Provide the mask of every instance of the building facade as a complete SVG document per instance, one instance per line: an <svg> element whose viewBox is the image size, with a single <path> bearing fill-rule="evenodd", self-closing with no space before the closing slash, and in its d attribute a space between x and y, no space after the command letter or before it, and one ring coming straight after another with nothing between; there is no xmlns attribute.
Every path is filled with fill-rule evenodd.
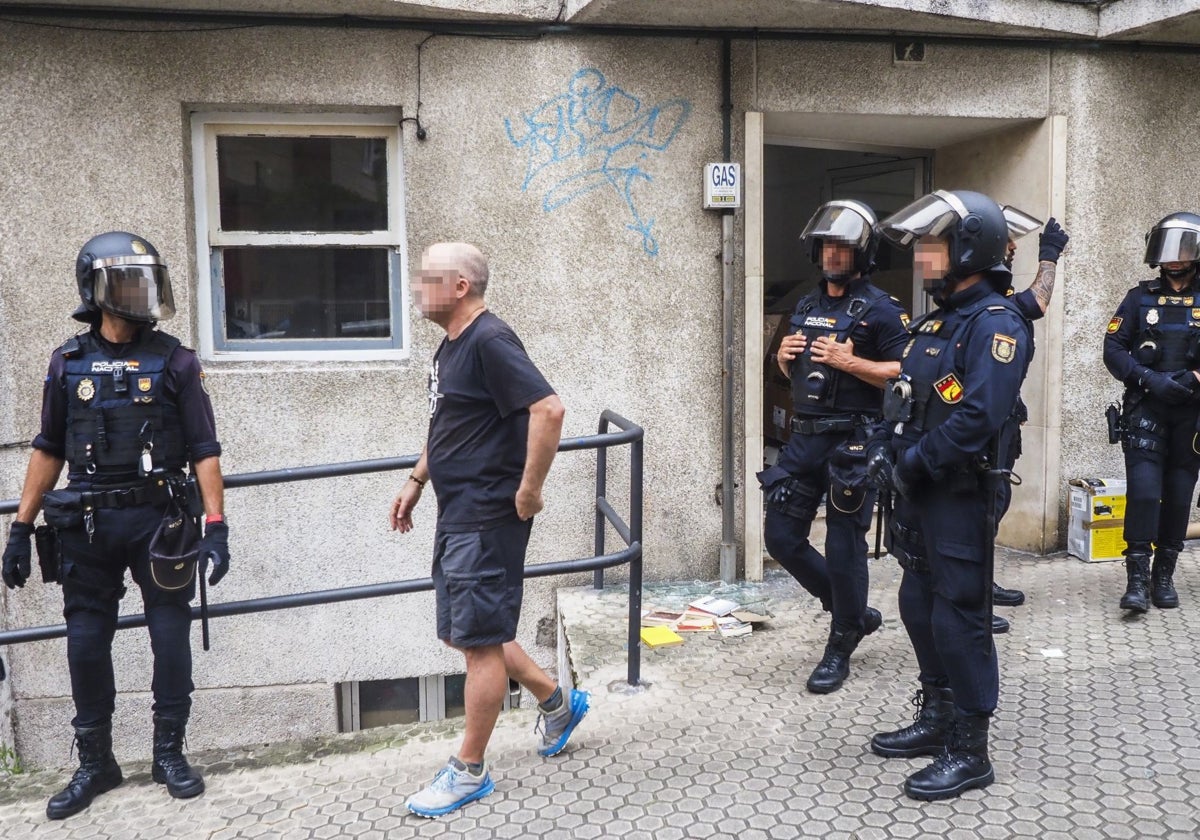
<svg viewBox="0 0 1200 840"><path fill-rule="evenodd" d="M793 242L815 205L831 196L864 196L881 208L934 187L979 189L1040 217L1057 216L1072 235L1024 394L1031 410L1017 499L1001 540L1044 553L1063 546L1065 481L1080 475L1121 475L1120 451L1105 440L1102 409L1120 390L1100 363L1103 328L1127 288L1144 277L1143 234L1167 212L1196 208L1200 153L1191 77L1200 35L1200 2L830 0L729 2L345 0L334 19L317 0L187 1L147 12L132 2L4 4L0 31L0 388L0 498L18 496L50 351L75 331L73 261L80 244L101 230L130 229L153 241L171 265L178 315L162 326L202 353L229 474L419 452L428 412L427 369L441 335L408 305L408 279L425 244L446 238L474 241L492 258L488 305L514 327L567 406L566 435L589 435L606 407L646 427L645 550L652 578L715 578L722 535L721 485L732 483L739 562L749 578L762 573L760 498L755 484L772 422L763 387L770 317L809 271ZM346 685L456 672L462 665L434 639L432 594L214 621L214 652L196 655L195 748L297 737L345 728ZM417 509L418 530L402 537L387 530L386 511L401 477L385 474L229 491L233 569L212 599L231 600L428 575L434 500ZM66 763L71 705L62 641L9 647L0 734L32 767ZM555 462L529 562L591 555L595 455L575 452ZM150 653L144 630L118 633L118 740L127 755L148 754ZM745 182L735 230L733 295L723 293L721 215L701 209L703 164L723 160L725 128ZM61 622L58 590L36 584L0 595L5 628ZM551 662L545 629L558 580L529 583L521 638ZM1017 285L1032 280L1037 250L1033 240L1019 244ZM924 304L899 265L891 277L917 310ZM734 412L723 419L722 373L734 378ZM724 319L734 319L733 365L725 371ZM731 475L721 466L726 446L736 453Z"/></svg>

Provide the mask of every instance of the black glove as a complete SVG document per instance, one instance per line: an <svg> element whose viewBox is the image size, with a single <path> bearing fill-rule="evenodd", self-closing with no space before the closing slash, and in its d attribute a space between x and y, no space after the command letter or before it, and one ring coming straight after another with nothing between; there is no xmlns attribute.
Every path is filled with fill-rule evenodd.
<svg viewBox="0 0 1200 840"><path fill-rule="evenodd" d="M925 476L925 470L914 449L909 448L896 462L892 474L892 482L897 492L906 499L911 500L916 498L919 486Z"/></svg>
<svg viewBox="0 0 1200 840"><path fill-rule="evenodd" d="M230 554L228 546L228 525L223 521L209 523L205 527L205 533L199 544L199 556L202 563L211 558L213 564L213 568L208 580L209 585L216 586L229 570Z"/></svg>
<svg viewBox="0 0 1200 840"><path fill-rule="evenodd" d="M867 453L866 470L869 481L880 493L893 493L896 489L893 484L892 477L894 466L887 444L878 444L870 447Z"/></svg>
<svg viewBox="0 0 1200 840"><path fill-rule="evenodd" d="M24 586L31 573L32 543L31 538L35 529L33 524L15 521L11 524L8 540L3 554L2 571L3 581L8 588L12 589Z"/></svg>
<svg viewBox="0 0 1200 840"><path fill-rule="evenodd" d="M1039 261L1057 262L1069 240L1069 236L1052 216L1046 224L1044 230L1039 236Z"/></svg>
<svg viewBox="0 0 1200 840"><path fill-rule="evenodd" d="M1139 374L1139 383L1143 389L1156 399L1167 405L1182 405L1188 403L1193 398L1193 392L1190 386L1183 384L1175 378L1180 374L1174 376L1159 372L1147 370ZM1190 371L1182 371L1181 373L1194 380L1195 378Z"/></svg>

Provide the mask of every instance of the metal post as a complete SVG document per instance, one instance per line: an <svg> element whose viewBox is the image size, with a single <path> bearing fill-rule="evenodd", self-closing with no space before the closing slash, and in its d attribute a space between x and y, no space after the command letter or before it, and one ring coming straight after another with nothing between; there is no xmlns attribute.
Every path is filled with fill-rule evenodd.
<svg viewBox="0 0 1200 840"><path fill-rule="evenodd" d="M594 531L594 548L596 557L602 555L605 542L605 518L597 501L605 497L607 482L607 447L602 445L597 448L596 496L597 502L595 510ZM595 569L593 585L595 590L602 590L604 583L604 574L603 569ZM607 432L609 423L608 418L602 414L599 423L598 434L603 434Z"/></svg>
<svg viewBox="0 0 1200 840"><path fill-rule="evenodd" d="M642 607L643 552L642 545L643 509L643 439L638 439L631 444L630 456L631 466L630 489L630 530L631 544L639 545L639 551L630 559L629 594L628 682L631 687L640 684L640 622Z"/></svg>

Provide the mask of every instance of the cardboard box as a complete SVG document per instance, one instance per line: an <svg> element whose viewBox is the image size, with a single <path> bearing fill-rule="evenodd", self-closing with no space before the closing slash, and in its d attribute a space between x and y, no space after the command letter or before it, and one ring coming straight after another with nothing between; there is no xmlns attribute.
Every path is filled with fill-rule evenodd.
<svg viewBox="0 0 1200 840"><path fill-rule="evenodd" d="M1069 482L1068 553L1089 563L1122 559L1126 544L1122 536L1126 503L1126 482L1122 479L1074 479Z"/></svg>

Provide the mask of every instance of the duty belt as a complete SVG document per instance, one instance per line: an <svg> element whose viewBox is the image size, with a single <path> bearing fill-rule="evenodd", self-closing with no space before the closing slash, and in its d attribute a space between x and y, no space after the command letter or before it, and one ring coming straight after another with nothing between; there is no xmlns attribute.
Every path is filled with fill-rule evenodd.
<svg viewBox="0 0 1200 840"><path fill-rule="evenodd" d="M164 503L170 498L172 492L166 480L129 487L99 490L81 491L81 500L84 510L114 508L123 508L141 505L156 505Z"/></svg>
<svg viewBox="0 0 1200 840"><path fill-rule="evenodd" d="M805 417L793 416L790 424L791 432L808 435L833 433L851 431L856 428L873 424L877 419L867 415L843 415L828 417Z"/></svg>

